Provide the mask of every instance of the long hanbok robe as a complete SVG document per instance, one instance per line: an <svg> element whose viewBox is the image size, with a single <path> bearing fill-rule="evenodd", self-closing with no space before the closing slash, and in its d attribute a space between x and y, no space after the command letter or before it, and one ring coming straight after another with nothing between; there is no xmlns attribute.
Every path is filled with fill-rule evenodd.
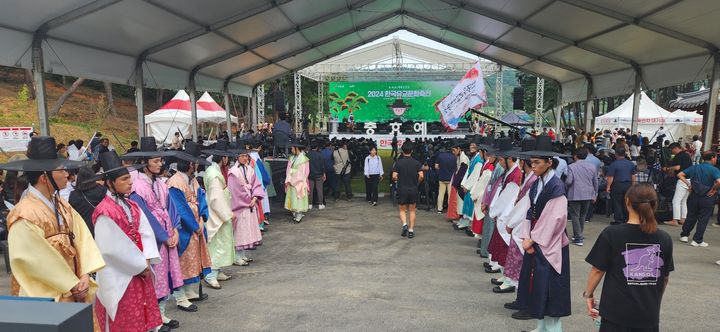
<svg viewBox="0 0 720 332"><path fill-rule="evenodd" d="M261 202L262 210L263 214L266 213L270 213L270 207L269 200L268 187L272 185L271 179L262 159L260 157L259 153L255 151L251 151L249 154L254 163L255 173L262 185L263 193L263 198Z"/></svg>
<svg viewBox="0 0 720 332"><path fill-rule="evenodd" d="M502 266L504 266L509 246L510 236L506 229L506 223L504 218L508 215L519 192L522 179L522 173L516 163L507 172L496 192L496 196L489 208L489 216L495 220L495 225L489 246L489 252L492 256L492 260Z"/></svg>
<svg viewBox="0 0 720 332"><path fill-rule="evenodd" d="M489 208L501 181L500 180L504 172L504 168L498 164L496 164L485 190L486 190L481 203L485 206ZM492 219L487 213L484 217L482 225L481 252L481 256L488 256L489 254L488 248L494 231L495 223L493 217Z"/></svg>
<svg viewBox="0 0 720 332"><path fill-rule="evenodd" d="M207 247L207 241L204 232L204 223L201 217L200 200L198 200L199 184L195 178L190 179L188 175L182 172L178 172L166 181L169 188L169 201L168 212L174 223L179 223L178 233L179 233L178 253L180 257L180 266L185 285L193 284L199 282L202 277L210 273L212 264Z"/></svg>
<svg viewBox="0 0 720 332"><path fill-rule="evenodd" d="M309 194L309 186L308 182L309 170L309 160L305 155L303 151L300 154L289 158L286 170L286 175L285 184L286 190L285 209L290 211L303 213L308 210Z"/></svg>
<svg viewBox="0 0 720 332"><path fill-rule="evenodd" d="M208 249L210 253L212 264L215 269L232 265L235 260L235 241L233 235L233 213L231 207L231 195L218 164L213 162L210 166L205 169L204 179L206 191L206 195L209 211L209 218L206 224L206 228L208 237Z"/></svg>
<svg viewBox="0 0 720 332"><path fill-rule="evenodd" d="M165 243L169 237L173 236L179 226L179 219L175 224L168 214L168 189L166 184L162 181L158 180L152 181L146 174L138 172L130 172L135 175L132 186L133 192L130 196L132 200L138 203L139 199L143 200L150 213L145 213L152 227L154 218L162 230L153 229L156 239L160 256L160 261L152 265L155 276L154 282L156 294L158 299L163 299L170 295L173 290L183 286L183 280L177 246L171 248ZM137 204L142 208L142 203Z"/></svg>
<svg viewBox="0 0 720 332"><path fill-rule="evenodd" d="M478 151L471 160L467 170L461 182L461 187L465 190L465 194L463 198L462 215L462 219L458 222L458 226L462 228L470 226L471 219L473 218L473 212L475 203L472 199L471 191L475 185L476 185L481 173L484 160L482 158L480 153Z"/></svg>
<svg viewBox="0 0 720 332"><path fill-rule="evenodd" d="M57 302L75 302L70 290L80 281L80 277L103 269L105 262L84 220L63 198L57 198L59 222L55 214L55 204L42 195L38 190L30 185L26 194L10 212L7 217L9 257L12 271L11 280L11 295L16 296L52 298ZM91 277L88 294L83 302L92 304L98 285ZM71 242L70 233L75 237Z"/></svg>
<svg viewBox="0 0 720 332"><path fill-rule="evenodd" d="M137 276L152 263L157 263L160 259L153 232L145 215L133 201L115 197L109 191L106 197L97 206L93 216L97 244L107 264L106 268L96 273L99 286L95 310L100 327L103 331L134 332L143 332L159 327L162 323L152 276Z"/></svg>
<svg viewBox="0 0 720 332"><path fill-rule="evenodd" d="M526 174L523 184L518 194L514 205L508 214L504 217L504 221L507 227L512 228L511 239L503 272L504 276L509 279L516 282L519 280L524 251L520 235L523 231L522 228L527 226L526 219L527 211L530 207L530 199L528 195L529 190L538 177L531 172L529 176Z"/></svg>
<svg viewBox="0 0 720 332"><path fill-rule="evenodd" d="M232 197L231 204L232 211L235 217L234 222L234 228L235 248L239 250L252 249L262 244L262 235L258 225L260 204L250 205L252 198L255 197L258 202L263 199L263 193L262 186L259 181L254 172L254 168L249 165L240 165L238 164L229 170L228 187Z"/></svg>
<svg viewBox="0 0 720 332"><path fill-rule="evenodd" d="M470 197L474 203L473 216L471 227L472 232L477 235L482 233L483 222L485 214L482 210L482 202L495 167L495 163L485 163L481 170L481 174L477 182L473 187L470 193Z"/></svg>
<svg viewBox="0 0 720 332"><path fill-rule="evenodd" d="M541 319L545 316L556 317L570 316L571 312L570 289L569 240L566 234L567 214L567 199L565 195L564 183L555 175L554 171L549 171L544 177L535 181L528 194L531 200L531 206L527 213L526 220L519 238L533 240L534 254L526 252L524 255L518 290L518 301L521 307L529 313L534 318Z"/></svg>
<svg viewBox="0 0 720 332"><path fill-rule="evenodd" d="M446 215L449 220L455 221L461 218L464 194L461 198L459 191L460 185L469 165L469 160L463 151L460 154L457 158L457 166L456 171L451 178L450 192L448 195L448 207Z"/></svg>

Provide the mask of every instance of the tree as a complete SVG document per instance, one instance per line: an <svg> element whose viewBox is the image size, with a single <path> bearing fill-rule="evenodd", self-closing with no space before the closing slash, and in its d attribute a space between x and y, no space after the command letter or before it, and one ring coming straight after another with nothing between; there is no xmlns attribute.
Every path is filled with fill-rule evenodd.
<svg viewBox="0 0 720 332"><path fill-rule="evenodd" d="M117 110L114 104L114 102L112 90L112 83L108 82L102 82L104 83L105 91L107 99L108 106L107 106L109 110L113 116L117 116Z"/></svg>
<svg viewBox="0 0 720 332"><path fill-rule="evenodd" d="M77 91L82 84L85 80L85 78L79 77L73 83L70 88L65 91L51 108L49 114L51 117L59 114L61 108L68 98L76 91Z"/></svg>

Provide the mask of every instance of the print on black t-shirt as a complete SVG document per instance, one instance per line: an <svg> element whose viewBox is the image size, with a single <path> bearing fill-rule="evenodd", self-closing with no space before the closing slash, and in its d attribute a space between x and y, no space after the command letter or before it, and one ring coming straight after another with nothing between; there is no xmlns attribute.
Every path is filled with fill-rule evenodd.
<svg viewBox="0 0 720 332"><path fill-rule="evenodd" d="M639 286L656 285L661 275L661 268L665 265L660 254L661 253L660 244L652 244L626 243L626 250L622 253L625 259L626 266L623 270L628 286Z"/></svg>

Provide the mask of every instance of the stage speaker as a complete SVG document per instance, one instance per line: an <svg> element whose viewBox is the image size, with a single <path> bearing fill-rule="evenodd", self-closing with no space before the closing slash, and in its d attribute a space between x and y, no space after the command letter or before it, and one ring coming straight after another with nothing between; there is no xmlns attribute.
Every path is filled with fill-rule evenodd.
<svg viewBox="0 0 720 332"><path fill-rule="evenodd" d="M524 89L520 87L516 87L513 91L513 109L516 110L520 110L524 109Z"/></svg>

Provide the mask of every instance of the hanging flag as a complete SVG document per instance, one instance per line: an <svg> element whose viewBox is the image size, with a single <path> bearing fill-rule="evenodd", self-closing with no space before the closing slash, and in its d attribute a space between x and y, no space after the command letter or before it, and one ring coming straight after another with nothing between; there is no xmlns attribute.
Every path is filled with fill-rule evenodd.
<svg viewBox="0 0 720 332"><path fill-rule="evenodd" d="M462 119L469 109L479 109L487 104L487 99L485 86L480 61L477 61L473 66L455 86L452 91L437 104L436 111L440 113L441 123L448 129L453 130L457 128L460 120Z"/></svg>

